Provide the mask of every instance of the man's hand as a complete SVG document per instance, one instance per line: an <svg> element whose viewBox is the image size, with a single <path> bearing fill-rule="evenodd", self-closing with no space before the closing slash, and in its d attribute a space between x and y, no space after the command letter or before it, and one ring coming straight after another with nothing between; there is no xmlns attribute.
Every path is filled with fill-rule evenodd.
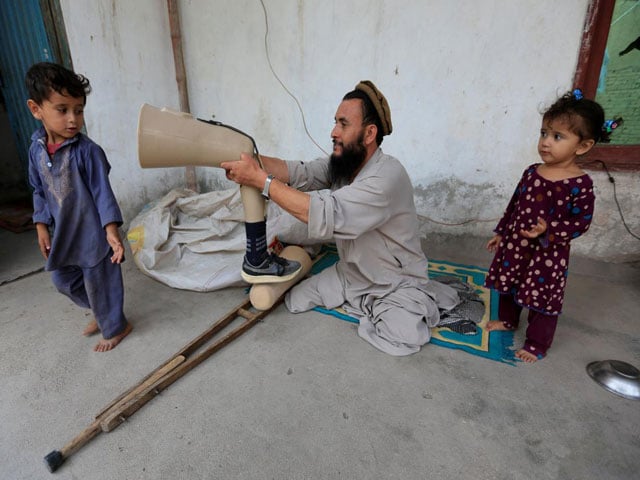
<svg viewBox="0 0 640 480"><path fill-rule="evenodd" d="M502 239L502 235L496 235L486 244L486 249L491 252L494 253L496 252L499 246Z"/></svg>
<svg viewBox="0 0 640 480"><path fill-rule="evenodd" d="M259 163L255 160L253 156L247 153L242 153L238 161L228 162L224 162L219 165L226 171L226 178L241 185L251 186L260 190L263 188L267 175L265 171L261 169Z"/></svg>
<svg viewBox="0 0 640 480"><path fill-rule="evenodd" d="M120 236L117 224L115 223L110 223L105 226L106 234L106 238L114 253L111 257L111 262L119 264L124 260L124 248Z"/></svg>
<svg viewBox="0 0 640 480"><path fill-rule="evenodd" d="M528 230L521 229L520 234L526 238L532 239L536 238L544 233L547 229L547 222L542 218L538 216L537 224L530 226L532 227Z"/></svg>
<svg viewBox="0 0 640 480"><path fill-rule="evenodd" d="M310 194L300 191L287 185L289 178L288 167L286 162L278 158L261 156L265 169L264 171L253 156L247 153L242 153L238 161L222 162L219 166L226 171L226 177L230 180L242 185L255 188L260 192L264 189L268 171L279 181L271 183L269 194L270 199L299 220L305 223L309 222Z"/></svg>
<svg viewBox="0 0 640 480"><path fill-rule="evenodd" d="M36 223L36 227L38 239L39 248L41 253L47 260L51 249L50 234L47 225L42 223Z"/></svg>

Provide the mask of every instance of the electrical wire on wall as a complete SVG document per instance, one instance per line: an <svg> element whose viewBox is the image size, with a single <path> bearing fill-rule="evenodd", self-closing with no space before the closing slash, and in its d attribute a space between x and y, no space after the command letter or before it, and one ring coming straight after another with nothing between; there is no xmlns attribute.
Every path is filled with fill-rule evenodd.
<svg viewBox="0 0 640 480"><path fill-rule="evenodd" d="M300 112L304 129L309 138L325 155L329 156L329 154L317 143L308 130L304 113L300 103L294 94L290 92L290 91L279 77L275 71L270 58L268 43L269 27L267 10L263 0L259 0L263 8L265 23L265 31L264 42L266 57L271 71L274 76L288 95L294 100Z"/></svg>
<svg viewBox="0 0 640 480"><path fill-rule="evenodd" d="M449 226L460 226L465 225L471 223L482 223L497 222L501 219L497 218L491 219L470 219L455 223L450 223L436 220L424 215L417 214L418 218L432 222L440 225Z"/></svg>
<svg viewBox="0 0 640 480"><path fill-rule="evenodd" d="M622 209L617 196L616 183L614 177L611 175L605 162L601 160L593 160L592 163L598 163L601 165L607 176L609 181L613 186L613 194L614 200L618 210L623 225L629 234L636 239L640 240L640 236L632 232L630 228L626 222Z"/></svg>

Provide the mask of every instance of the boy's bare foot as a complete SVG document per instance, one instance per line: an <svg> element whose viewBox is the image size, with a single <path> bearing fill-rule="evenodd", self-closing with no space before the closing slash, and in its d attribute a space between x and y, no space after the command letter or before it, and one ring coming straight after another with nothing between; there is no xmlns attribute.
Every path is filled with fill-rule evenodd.
<svg viewBox="0 0 640 480"><path fill-rule="evenodd" d="M100 339L98 343L94 346L94 351L99 352L105 352L111 350L117 346L122 340L125 337L131 332L133 327L128 322L127 325L123 331L119 334L111 338L107 339Z"/></svg>
<svg viewBox="0 0 640 480"><path fill-rule="evenodd" d="M509 331L513 329L506 327L503 322L499 320L492 320L488 322L487 321L486 330L489 331Z"/></svg>
<svg viewBox="0 0 640 480"><path fill-rule="evenodd" d="M538 359L538 357L532 353L529 352L524 349L520 349L515 353L515 357L519 359L525 363L535 363Z"/></svg>
<svg viewBox="0 0 640 480"><path fill-rule="evenodd" d="M100 331L97 322L94 317L90 322L89 322L85 328L82 333L85 336L90 336L99 332Z"/></svg>

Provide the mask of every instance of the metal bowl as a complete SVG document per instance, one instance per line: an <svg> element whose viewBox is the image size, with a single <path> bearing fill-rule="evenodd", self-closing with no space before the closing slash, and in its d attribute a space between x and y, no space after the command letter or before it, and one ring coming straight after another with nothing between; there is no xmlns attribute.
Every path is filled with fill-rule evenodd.
<svg viewBox="0 0 640 480"><path fill-rule="evenodd" d="M640 400L640 370L625 362L614 360L605 360L603 361L596 361L588 364L586 368L587 372L591 378L607 390L617 395L630 399Z"/></svg>

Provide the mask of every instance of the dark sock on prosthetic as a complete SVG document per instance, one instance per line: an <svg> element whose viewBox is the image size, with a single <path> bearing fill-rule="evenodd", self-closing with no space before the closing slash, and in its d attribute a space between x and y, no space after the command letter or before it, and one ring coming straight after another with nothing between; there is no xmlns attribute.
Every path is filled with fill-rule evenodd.
<svg viewBox="0 0 640 480"><path fill-rule="evenodd" d="M246 235L246 257L248 262L253 266L257 266L261 264L267 256L266 222L267 221L259 221L261 222L249 223L245 223Z"/></svg>

